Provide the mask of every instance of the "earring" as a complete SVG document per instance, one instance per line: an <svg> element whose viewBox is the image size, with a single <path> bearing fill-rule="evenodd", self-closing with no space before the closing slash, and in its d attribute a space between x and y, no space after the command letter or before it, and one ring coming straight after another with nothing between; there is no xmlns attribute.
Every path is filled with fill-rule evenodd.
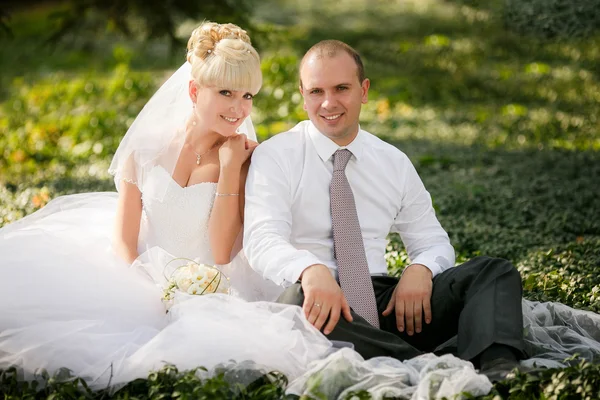
<svg viewBox="0 0 600 400"><path fill-rule="evenodd" d="M194 126L198 125L197 124L195 120L193 121L192 122L193 127Z"/></svg>

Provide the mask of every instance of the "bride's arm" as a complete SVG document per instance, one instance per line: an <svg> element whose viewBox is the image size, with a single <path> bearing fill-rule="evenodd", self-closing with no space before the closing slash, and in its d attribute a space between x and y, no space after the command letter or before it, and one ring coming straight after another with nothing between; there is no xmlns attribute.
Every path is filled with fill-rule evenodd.
<svg viewBox="0 0 600 400"><path fill-rule="evenodd" d="M113 240L113 245L118 255L128 263L130 264L138 257L138 253L137 249L142 209L141 193L136 185L125 181L121 181L120 185Z"/></svg>
<svg viewBox="0 0 600 400"><path fill-rule="evenodd" d="M241 167L235 166L222 167L217 187L217 193L224 195L216 196L209 221L209 237L213 256L215 263L220 265L230 263L235 245L242 229L242 218L244 194L243 190L247 173L249 163L245 163Z"/></svg>

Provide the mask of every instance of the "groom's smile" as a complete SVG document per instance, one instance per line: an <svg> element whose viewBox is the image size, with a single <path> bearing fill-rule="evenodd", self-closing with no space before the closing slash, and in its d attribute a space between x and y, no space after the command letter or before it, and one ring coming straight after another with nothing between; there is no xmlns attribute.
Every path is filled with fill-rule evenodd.
<svg viewBox="0 0 600 400"><path fill-rule="evenodd" d="M328 115L321 115L321 117L327 122L325 123L333 124L337 123L339 120L344 114L345 113L338 113L340 114Z"/></svg>

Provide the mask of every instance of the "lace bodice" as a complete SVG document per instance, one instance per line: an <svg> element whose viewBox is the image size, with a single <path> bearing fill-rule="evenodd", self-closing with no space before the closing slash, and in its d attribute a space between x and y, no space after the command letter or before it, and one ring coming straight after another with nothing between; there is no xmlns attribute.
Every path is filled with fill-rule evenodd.
<svg viewBox="0 0 600 400"><path fill-rule="evenodd" d="M210 248L208 233L208 224L216 190L216 183L209 182L196 184L188 187L181 187L163 167L157 166L151 170L142 193L143 210L142 215L142 224L140 232L140 253L153 246L159 246L174 256L198 259L203 263L214 264ZM165 189L164 194L160 200L153 196L151 189L155 185Z"/></svg>

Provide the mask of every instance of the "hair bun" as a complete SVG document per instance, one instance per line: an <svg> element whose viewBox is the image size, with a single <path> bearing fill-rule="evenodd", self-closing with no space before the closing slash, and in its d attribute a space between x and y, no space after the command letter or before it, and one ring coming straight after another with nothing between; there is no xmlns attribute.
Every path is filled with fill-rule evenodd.
<svg viewBox="0 0 600 400"><path fill-rule="evenodd" d="M251 44L248 34L241 28L233 24L219 24L211 22L205 22L193 31L188 43L187 58L192 67L190 75L199 87L207 87L211 86L224 87L234 90L244 90L253 94L257 93L262 84L262 75L259 55Z"/></svg>
<svg viewBox="0 0 600 400"><path fill-rule="evenodd" d="M188 42L187 49L187 60L191 63L194 56L204 59L214 51L220 41L227 39L240 40L251 46L251 42L247 32L234 24L229 23L225 24L219 24L212 22L205 22L193 31Z"/></svg>

